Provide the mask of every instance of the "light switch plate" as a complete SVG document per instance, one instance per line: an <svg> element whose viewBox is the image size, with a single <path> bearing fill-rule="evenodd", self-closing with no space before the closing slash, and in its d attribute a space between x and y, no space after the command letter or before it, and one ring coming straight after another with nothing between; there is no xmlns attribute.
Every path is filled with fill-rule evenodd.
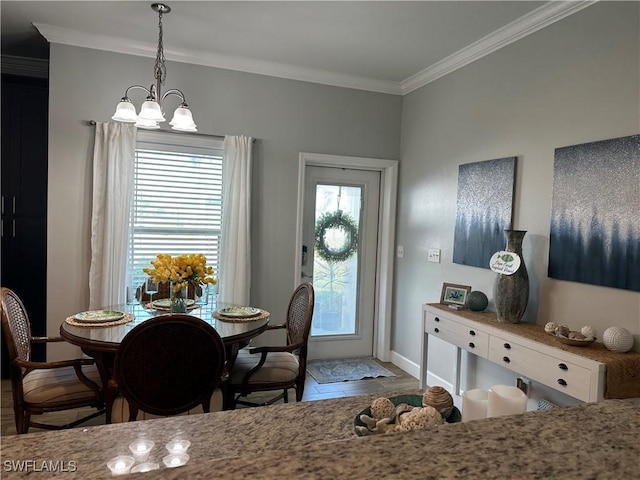
<svg viewBox="0 0 640 480"><path fill-rule="evenodd" d="M428 252L428 262L436 263L440 263L440 249L429 249Z"/></svg>

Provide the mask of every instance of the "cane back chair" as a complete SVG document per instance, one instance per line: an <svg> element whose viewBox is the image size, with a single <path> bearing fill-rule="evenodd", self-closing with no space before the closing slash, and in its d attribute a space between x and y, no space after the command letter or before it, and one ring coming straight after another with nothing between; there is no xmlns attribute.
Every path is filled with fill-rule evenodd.
<svg viewBox="0 0 640 480"><path fill-rule="evenodd" d="M314 289L310 283L304 283L297 287L290 299L285 324L270 325L266 330L286 329L286 346L272 346L252 347L241 349L235 362L231 374L228 397L231 409L237 404L253 406L271 404L281 399L288 404L288 389L295 388L297 402L302 400L306 375L307 348L314 308ZM261 403L252 402L242 398L256 392L272 391L283 390L279 395Z"/></svg>
<svg viewBox="0 0 640 480"><path fill-rule="evenodd" d="M59 342L64 340L58 337L32 337L29 319L25 307L16 293L7 288L1 288L2 326L11 364L11 380L15 421L17 434L27 433L30 427L34 427L53 430L73 427L82 423L103 413L103 393L99 374L92 359L82 358L50 362L31 362L31 348L33 343ZM53 425L32 421L31 416L52 412L79 408L81 407L94 407L98 410L86 416L64 425Z"/></svg>

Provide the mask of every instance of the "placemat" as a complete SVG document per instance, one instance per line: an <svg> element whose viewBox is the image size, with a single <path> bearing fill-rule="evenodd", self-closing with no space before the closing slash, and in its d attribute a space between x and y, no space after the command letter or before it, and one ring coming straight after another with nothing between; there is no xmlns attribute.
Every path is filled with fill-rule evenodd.
<svg viewBox="0 0 640 480"><path fill-rule="evenodd" d="M260 313L257 315L249 317L232 317L226 316L221 314L217 311L213 313L213 317L217 319L225 322L234 323L247 322L251 321L262 320L269 317L270 313L264 310L260 309Z"/></svg>
<svg viewBox="0 0 640 480"><path fill-rule="evenodd" d="M93 328L100 327L108 327L125 324L130 322L134 320L135 316L133 314L127 313L124 317L116 321L100 322L101 323L93 322L85 322L77 321L74 316L66 317L65 322L73 326Z"/></svg>

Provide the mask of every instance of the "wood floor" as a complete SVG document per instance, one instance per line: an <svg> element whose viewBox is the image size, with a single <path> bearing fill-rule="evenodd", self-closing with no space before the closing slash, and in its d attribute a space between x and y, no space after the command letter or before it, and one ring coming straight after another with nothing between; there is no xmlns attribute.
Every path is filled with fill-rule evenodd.
<svg viewBox="0 0 640 480"><path fill-rule="evenodd" d="M370 378L361 380L326 384L319 384L308 374L306 380L303 401L311 401L323 399L351 396L368 393L378 393L383 394L387 392L415 389L419 389L419 381L391 363L378 362L384 367L395 374L395 377L388 377ZM2 379L0 392L1 396L0 436L11 435L16 433L12 404L11 386L10 381ZM56 424L66 424L91 412L91 409L84 408L62 412L50 413L36 417L40 422ZM104 414L91 420L77 428L93 425L99 425L104 423ZM256 395L248 398L253 401L260 401L264 398L264 394ZM28 433L40 431L40 429L30 428Z"/></svg>

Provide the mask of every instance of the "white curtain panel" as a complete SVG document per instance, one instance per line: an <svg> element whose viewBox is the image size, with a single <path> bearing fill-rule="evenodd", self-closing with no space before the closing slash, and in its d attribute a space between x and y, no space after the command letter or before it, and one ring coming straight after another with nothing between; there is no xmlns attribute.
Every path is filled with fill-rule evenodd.
<svg viewBox="0 0 640 480"><path fill-rule="evenodd" d="M111 305L126 303L126 278L130 212L132 199L136 136L136 128L129 124L96 122L93 162L93 185L91 235L91 260L89 276L90 309L96 309Z"/></svg>
<svg viewBox="0 0 640 480"><path fill-rule="evenodd" d="M223 177L223 198L222 231L220 246L221 255L218 276L218 302L219 306L230 305L249 305L250 297L250 271L251 267L250 224L251 211L250 206L252 149L253 138L244 136L226 136L224 142Z"/></svg>

